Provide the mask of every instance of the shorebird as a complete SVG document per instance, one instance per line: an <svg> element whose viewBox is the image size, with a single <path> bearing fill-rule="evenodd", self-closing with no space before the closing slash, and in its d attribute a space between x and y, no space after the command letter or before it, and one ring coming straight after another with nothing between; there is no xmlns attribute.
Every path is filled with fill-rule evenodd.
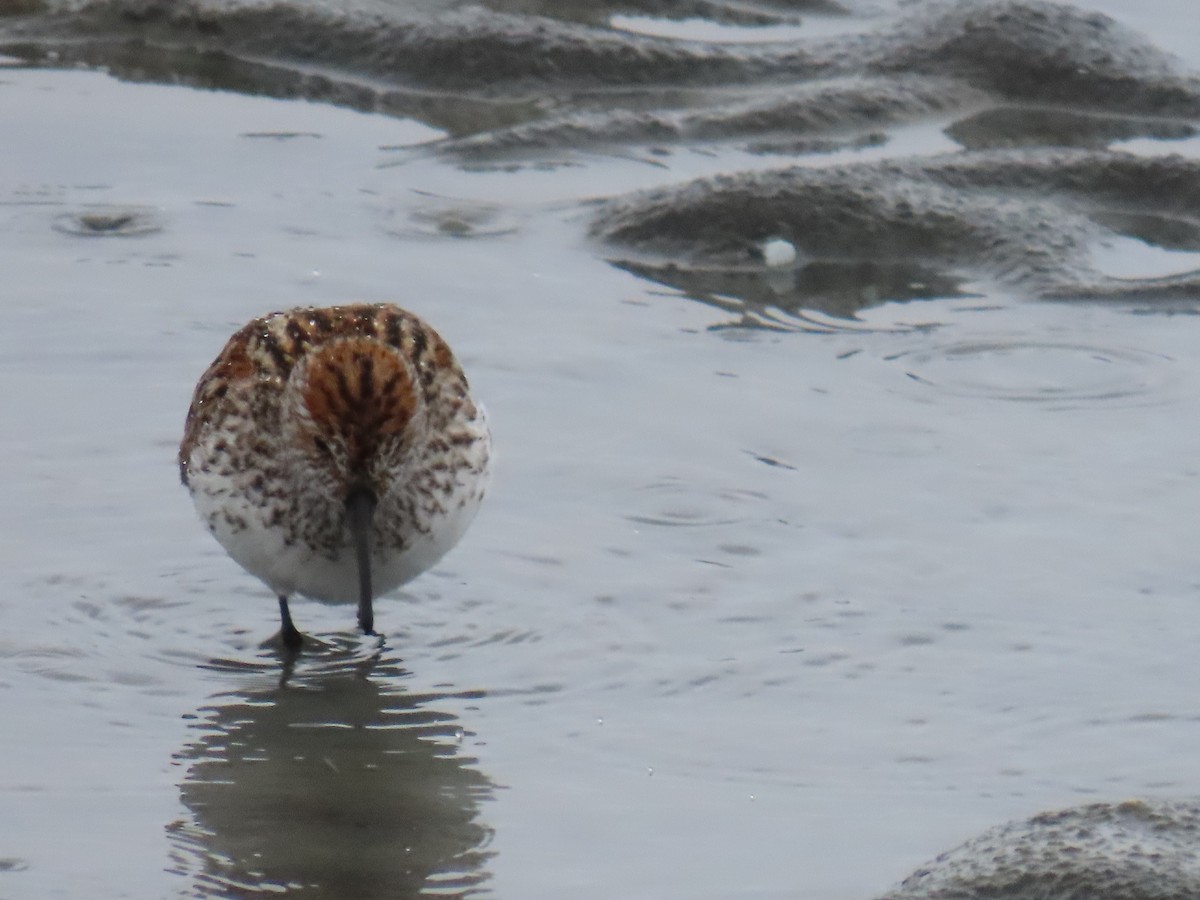
<svg viewBox="0 0 1200 900"><path fill-rule="evenodd" d="M331 603L356 603L362 632L374 634L373 601L431 567L457 542L474 517L487 488L491 463L491 440L485 412L470 396L467 379L446 342L418 316L388 303L279 311L254 320L236 332L199 380L188 413L178 457L181 477L203 522L234 560L269 586L278 597L282 644L295 653L305 640L292 621L288 600L295 593Z"/></svg>

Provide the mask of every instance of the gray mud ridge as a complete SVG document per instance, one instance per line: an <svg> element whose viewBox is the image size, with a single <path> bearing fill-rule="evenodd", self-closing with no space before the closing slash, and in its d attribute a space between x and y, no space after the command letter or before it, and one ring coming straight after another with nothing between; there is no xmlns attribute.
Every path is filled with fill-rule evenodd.
<svg viewBox="0 0 1200 900"><path fill-rule="evenodd" d="M789 141L817 134L837 136L956 111L969 118L961 133L966 140L1041 143L1047 140L1071 146L1138 137L1185 137L1196 133L1192 121L1200 117L1200 79L1178 72L1171 57L1106 17L1042 2L932 3L887 29L815 42L793 42L761 48L670 45L689 61L670 70L691 75L669 80L676 88L702 88L714 73L727 73L724 97L674 97L675 105L551 113L535 122L445 143L444 152L478 154L488 151L596 144L755 139L749 150L795 152ZM991 106L1006 112L999 129L985 116L975 123L974 116ZM1067 121L1056 127L1047 124L1046 104L1053 104ZM1026 108L1029 122L1012 111ZM630 87L629 79L604 83Z"/></svg>
<svg viewBox="0 0 1200 900"><path fill-rule="evenodd" d="M917 871L879 900L1158 900L1183 900L1200 897L1200 803L1127 801L1117 804L1101 803L1041 814L1028 820L997 827L940 856Z"/></svg>
<svg viewBox="0 0 1200 900"><path fill-rule="evenodd" d="M267 91L388 109L403 91L438 91L505 102L536 97L543 126L528 136L530 145L657 139L676 117L681 138L704 124L703 113L680 116L680 108L714 109L708 134L734 139L747 121L761 128L774 99L781 132L795 119L805 128L822 119L830 127L858 127L881 102L893 122L910 103L909 117L922 119L931 110L930 91L946 95L934 108L969 107L983 101L1066 104L1145 117L1200 118L1200 79L1179 73L1172 59L1136 34L1105 17L1038 0L964 0L904 5L905 14L872 30L819 39L759 44L723 44L658 38L574 20L527 14L525 8L552 9L551 3L493 2L498 9L434 0L419 4L245 2L235 0L48 0L37 13L8 16L0 30L0 49L30 59L76 59L105 64L118 74L137 79L172 69L176 78L221 87L223 78L249 92L259 78ZM794 12L813 4L723 3L700 4L765 20L796 20ZM590 22L627 11L657 11L662 2L590 3ZM571 116L597 101L596 91L622 128L611 134L600 111L582 125ZM856 110L845 87L818 85L828 79L860 79L862 106ZM642 136L627 123L629 109L655 109ZM833 15L842 7L831 3L818 6ZM557 139L552 123L566 116ZM880 80L896 78L889 89Z"/></svg>
<svg viewBox="0 0 1200 900"><path fill-rule="evenodd" d="M792 241L802 258L813 260L868 260L923 265L949 281L992 278L1041 297L1164 300L1200 297L1200 272L1137 281L1103 276L1092 267L1093 250L1107 239L1122 234L1162 247L1200 252L1200 163L1177 156L1144 157L1110 151L1020 150L979 152L822 168L799 167L714 177L604 202L592 226L596 237L648 259L640 273L677 286L684 273L727 271L754 265L759 244L774 237Z"/></svg>
<svg viewBox="0 0 1200 900"><path fill-rule="evenodd" d="M982 107L989 101L986 94L963 83L941 77L902 74L891 76L856 76L836 77L785 85L760 85L744 96L740 93L710 105L571 111L442 142L437 150L469 160L487 160L499 154L540 153L550 148L578 148L628 145L732 142L752 153L790 155L829 152L847 147L886 143L886 127Z"/></svg>
<svg viewBox="0 0 1200 900"><path fill-rule="evenodd" d="M784 159L887 144L901 126L934 122L964 149L955 156L733 175L614 200L601 208L592 230L616 265L715 305L732 294L751 311L820 309L841 317L885 300L960 295L973 279L993 279L1034 296L1165 302L1196 297L1200 275L1136 280L1106 277L1090 264L1096 245L1126 235L1165 249L1200 251L1196 166L1179 158L1136 158L1111 151L1118 140L1193 138L1200 120L1200 79L1143 38L1106 17L1039 0L940 0L899 5L866 28L853 3L695 1L673 13L744 23L801 22L814 11L846 22L846 33L825 38L760 44L681 41L629 33L606 24L615 12L664 13L662 0L553 4L531 0L490 0L487 6L442 0L390 5L369 0L329 4L200 0L22 0L0 19L0 50L28 60L101 64L120 77L186 83L282 97L301 97L420 119L449 133L446 139L394 152L393 162L430 152L467 167L514 167L568 163L582 151L616 153L660 165L673 153L723 146ZM762 280L756 245L773 236L790 239L801 253L791 279Z"/></svg>

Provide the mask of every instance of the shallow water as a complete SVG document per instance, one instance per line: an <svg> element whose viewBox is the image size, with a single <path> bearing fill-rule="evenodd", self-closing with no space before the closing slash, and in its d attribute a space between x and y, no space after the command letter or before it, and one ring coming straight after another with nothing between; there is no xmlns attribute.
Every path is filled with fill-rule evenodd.
<svg viewBox="0 0 1200 900"><path fill-rule="evenodd" d="M647 159L596 151L565 167L464 169L429 154L396 152L442 136L430 125L310 103L117 81L97 71L0 69L0 225L6 326L0 330L0 518L6 538L0 546L0 897L494 894L499 897L864 898L879 894L927 858L1000 821L1091 800L1196 795L1193 636L1200 622L1192 522L1198 497L1199 323L1193 308L1036 303L983 280L912 292L913 302L866 305L856 317L759 303L648 281L610 263L587 234L590 198L772 163L730 147ZM382 644L355 637L351 609L296 602L296 622L326 644L288 671L262 642L276 628L274 599L204 534L179 483L173 456L193 382L237 325L272 308L353 300L393 299L431 320L455 348L492 418L500 459L494 492L464 542L436 569L376 606ZM1145 279L1194 265L1132 241L1095 249L1108 275ZM899 129L888 146L846 151L822 163L944 151L938 123ZM1128 10L1129 20L1178 53L1188 49L1167 1ZM1197 155L1194 143L1144 141L1142 150Z"/></svg>

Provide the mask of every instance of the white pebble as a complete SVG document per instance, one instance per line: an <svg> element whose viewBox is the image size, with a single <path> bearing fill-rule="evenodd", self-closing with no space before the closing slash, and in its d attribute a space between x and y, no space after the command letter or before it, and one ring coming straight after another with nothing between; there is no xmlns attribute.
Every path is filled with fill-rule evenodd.
<svg viewBox="0 0 1200 900"><path fill-rule="evenodd" d="M770 267L781 267L790 265L795 261L797 254L795 246L790 242L781 238L774 238L762 244L761 251L765 264Z"/></svg>

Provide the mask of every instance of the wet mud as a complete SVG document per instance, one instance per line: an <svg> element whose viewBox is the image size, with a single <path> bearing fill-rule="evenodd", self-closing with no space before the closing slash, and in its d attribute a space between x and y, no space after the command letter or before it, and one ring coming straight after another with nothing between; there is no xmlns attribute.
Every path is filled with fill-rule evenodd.
<svg viewBox="0 0 1200 900"><path fill-rule="evenodd" d="M1104 898L1108 900L1148 900L1190 897L1200 894L1200 852L1196 849L1200 830L1200 806L1194 800L1175 802L1131 800L1117 804L1100 803L1037 815L1027 820L997 827L942 855L913 874L879 900L964 900L979 897L1013 900L1020 898Z"/></svg>
<svg viewBox="0 0 1200 900"><path fill-rule="evenodd" d="M862 11L830 5L814 8L849 31L824 38L759 44L682 41L621 31L605 24L614 13L653 13L655 5L569 7L555 18L548 9L431 3L409 7L363 3L344 6L107 0L29 12L20 5L0 25L0 48L25 60L101 64L120 76L312 99L414 117L449 132L445 139L397 154L434 153L469 167L567 164L579 152L621 152L646 158L720 144L776 160L772 171L726 175L612 200L601 208L591 230L618 264L709 301L732 279L747 282L748 309L764 292L783 307L846 306L809 287L819 272L765 286L753 271L755 245L776 236L792 241L804 266L912 258L950 283L992 278L1037 297L1174 300L1195 291L1200 279L1195 273L1163 279L1107 278L1089 264L1096 245L1126 235L1172 250L1200 250L1199 170L1193 160L1134 157L1113 147L1142 137L1180 141L1198 134L1200 79L1138 35L1101 15L1046 2L935 2L902 7L864 31L852 30ZM791 159L888 144L899 126L936 122L961 149L952 156L826 167L786 167ZM694 13L757 23L800 21L814 6L700 4ZM864 305L922 294L869 276L856 286Z"/></svg>
<svg viewBox="0 0 1200 900"><path fill-rule="evenodd" d="M967 1L921 3L871 32L816 40L756 45L671 40L541 15L525 15L466 4L432 3L410 7L352 2L333 9L322 5L101 0L84 4L47 2L40 14L22 16L19 5L3 31L10 51L45 52L112 54L118 63L121 49L143 45L181 54L215 54L288 66L327 66L329 77L367 76L410 87L443 88L489 94L527 90L536 94L592 87L639 87L660 91L684 86L721 87L868 74L929 74L954 78L1009 99L1087 105L1142 114L1194 116L1199 109L1196 78L1177 71L1171 57L1108 18L1040 0L1012 0L983 4ZM629 6L596 4L592 20L629 10Z"/></svg>
<svg viewBox="0 0 1200 900"><path fill-rule="evenodd" d="M1143 157L1103 151L1030 150L965 153L933 158L815 169L806 167L721 176L607 202L596 218L594 232L606 242L681 261L674 269L667 266L657 280L679 283L671 274L705 266L709 272L752 264L763 241L786 238L806 260L920 262L950 280L991 278L1043 297L1109 299L1193 298L1200 288L1200 272L1143 280L1107 278L1092 266L1093 250L1115 233L1175 249L1200 252L1200 164L1182 157ZM893 290L878 295L903 299Z"/></svg>

